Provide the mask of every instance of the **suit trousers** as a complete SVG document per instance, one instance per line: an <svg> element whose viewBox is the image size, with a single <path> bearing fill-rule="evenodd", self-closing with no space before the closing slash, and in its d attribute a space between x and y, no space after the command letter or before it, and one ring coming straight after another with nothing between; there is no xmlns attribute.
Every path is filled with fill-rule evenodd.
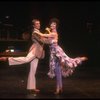
<svg viewBox="0 0 100 100"><path fill-rule="evenodd" d="M32 62L31 60L30 67L30 71L28 77L27 85L27 89L36 89L36 80L35 76L38 64L39 59L35 58Z"/></svg>
<svg viewBox="0 0 100 100"><path fill-rule="evenodd" d="M28 56L24 57L9 57L8 60L9 65L18 65L30 62L30 69L28 77L27 85L27 89L36 89L36 82L35 75L38 64L39 59L35 57L35 56L32 50L26 55Z"/></svg>
<svg viewBox="0 0 100 100"><path fill-rule="evenodd" d="M28 56L24 57L9 57L8 60L9 65L18 65L26 63L28 63L36 58L32 50L26 55Z"/></svg>

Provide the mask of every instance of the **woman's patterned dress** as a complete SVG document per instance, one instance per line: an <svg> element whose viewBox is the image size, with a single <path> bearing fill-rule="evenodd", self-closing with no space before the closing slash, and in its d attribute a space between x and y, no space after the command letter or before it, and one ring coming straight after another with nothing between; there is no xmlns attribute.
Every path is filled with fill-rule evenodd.
<svg viewBox="0 0 100 100"><path fill-rule="evenodd" d="M55 61L56 57L59 59L60 63L64 63L64 64L63 68L61 65L62 75L65 77L67 77L72 74L75 68L76 67L83 62L82 61L80 58L81 57L72 58L68 57L60 46L56 43L52 43L49 47L50 47L50 63L49 67L50 67L48 74L50 78L56 77L55 76L55 70L54 72L55 68Z"/></svg>

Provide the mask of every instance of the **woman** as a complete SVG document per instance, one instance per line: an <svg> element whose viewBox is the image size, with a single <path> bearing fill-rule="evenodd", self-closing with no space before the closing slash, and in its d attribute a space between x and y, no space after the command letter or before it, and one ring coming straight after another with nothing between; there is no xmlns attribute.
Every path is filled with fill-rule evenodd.
<svg viewBox="0 0 100 100"><path fill-rule="evenodd" d="M36 31L36 35L37 33L41 39L44 38L48 38L50 41L50 46L49 44L50 50L50 67L48 75L52 78L56 76L56 81L57 79L56 84L57 84L56 86L56 90L55 94L58 94L62 92L62 74L65 78L66 77L72 74L76 66L77 67L80 63L81 65L82 61L88 60L87 59L86 57L81 57L71 58L65 54L65 53L62 48L58 45L58 34L57 30L58 26L58 21L59 23L58 19L54 18L55 19L51 19L49 24L50 26L50 28L46 28L46 32L47 30L49 34L43 34L39 32Z"/></svg>

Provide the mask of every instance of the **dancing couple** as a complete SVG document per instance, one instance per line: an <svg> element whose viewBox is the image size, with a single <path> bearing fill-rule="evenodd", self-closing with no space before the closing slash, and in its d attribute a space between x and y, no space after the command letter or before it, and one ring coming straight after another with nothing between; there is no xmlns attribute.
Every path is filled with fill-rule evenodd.
<svg viewBox="0 0 100 100"><path fill-rule="evenodd" d="M59 21L57 18L52 18L49 23L49 27L48 27L45 29L47 34L43 34L43 33L39 31L40 27L40 21L37 19L32 20L34 29L32 33L32 37L33 43L29 51L29 52L26 57L0 57L0 61L8 61L9 63L9 65L17 65L30 62L30 70L28 78L27 89L35 92L39 92L39 89L36 88L36 84L35 75L38 64L39 59L43 59L44 57L43 46L44 44L48 44L50 49L50 53L49 70L48 75L51 79L52 78L56 77L56 89L54 93L55 94L59 94L63 92L62 77L62 76L67 77L73 73L76 67L82 64L82 62L87 60L88 58L84 56L82 57L78 57L72 58L68 56L60 46L59 47L58 40L59 34L57 30L58 29Z"/></svg>

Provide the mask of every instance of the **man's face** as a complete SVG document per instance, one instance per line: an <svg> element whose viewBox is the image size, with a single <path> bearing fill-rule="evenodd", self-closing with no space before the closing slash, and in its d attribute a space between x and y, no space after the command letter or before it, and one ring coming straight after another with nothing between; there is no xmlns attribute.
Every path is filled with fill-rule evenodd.
<svg viewBox="0 0 100 100"><path fill-rule="evenodd" d="M40 21L35 21L34 24L34 28L38 29L39 31L40 27Z"/></svg>

